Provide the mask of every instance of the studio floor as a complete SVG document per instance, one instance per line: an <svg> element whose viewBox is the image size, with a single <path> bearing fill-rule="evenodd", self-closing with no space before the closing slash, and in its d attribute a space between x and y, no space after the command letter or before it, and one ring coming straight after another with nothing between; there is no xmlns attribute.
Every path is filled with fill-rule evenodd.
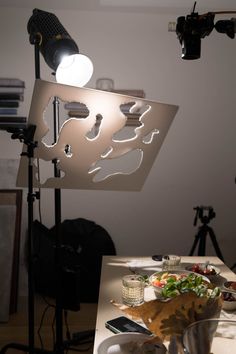
<svg viewBox="0 0 236 354"><path fill-rule="evenodd" d="M55 336L55 313L53 305L48 307L48 300L46 301L42 298L37 296L35 299L35 347L39 348L43 348L48 350L52 350ZM28 344L28 321L27 298L20 298L19 300L17 313L10 315L8 323L0 323L0 349L7 344L12 342L17 343ZM67 311L67 315L66 322L64 316L63 323L64 339L66 339L66 333L68 329L70 334L72 335L81 331L95 329L96 321L97 307L97 303L82 303L79 311ZM70 353L77 351L89 354L93 352L93 343L86 343L82 345L74 346L74 350L69 350ZM19 353L21 351L11 348L6 351L6 353L11 354Z"/></svg>

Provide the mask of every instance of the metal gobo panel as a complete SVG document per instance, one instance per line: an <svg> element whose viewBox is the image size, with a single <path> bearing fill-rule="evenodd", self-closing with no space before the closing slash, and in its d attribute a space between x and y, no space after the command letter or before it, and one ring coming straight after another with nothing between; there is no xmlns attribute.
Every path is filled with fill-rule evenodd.
<svg viewBox="0 0 236 354"><path fill-rule="evenodd" d="M175 105L166 104L94 89L74 87L40 80L36 80L33 93L28 123L36 126L34 139L38 144L34 152L33 175L33 187L50 188L103 190L137 190L141 189L159 151L170 126L178 109ZM68 116L68 112L58 110L62 121L56 141L52 143L46 142L45 138L52 129L45 119L46 111L51 107L54 96L58 98L63 104L77 102L86 107L87 115L83 117L73 116ZM27 157L22 155L20 163L17 180L17 186L27 186ZM53 173L49 174L43 181L39 178L42 166L47 171L56 158L58 168L61 172L61 177L54 177ZM128 114L138 117L135 124L127 124L128 119L121 107L128 107ZM53 111L50 119L53 121Z"/></svg>

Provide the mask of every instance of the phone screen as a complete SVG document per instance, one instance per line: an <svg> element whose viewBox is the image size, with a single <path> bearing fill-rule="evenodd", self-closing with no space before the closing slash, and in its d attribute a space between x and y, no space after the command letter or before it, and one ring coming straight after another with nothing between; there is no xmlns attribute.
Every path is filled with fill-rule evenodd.
<svg viewBox="0 0 236 354"><path fill-rule="evenodd" d="M148 335L152 335L152 331L151 333L149 330L135 322L124 316L123 316L107 321L105 324L105 326L113 332L116 333L132 332L136 332L143 333Z"/></svg>

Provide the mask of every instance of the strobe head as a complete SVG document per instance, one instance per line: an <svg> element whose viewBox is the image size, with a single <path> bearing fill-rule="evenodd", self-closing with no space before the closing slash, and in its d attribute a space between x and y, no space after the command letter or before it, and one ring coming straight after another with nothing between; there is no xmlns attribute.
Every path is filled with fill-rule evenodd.
<svg viewBox="0 0 236 354"><path fill-rule="evenodd" d="M201 39L210 34L214 27L214 14L210 13L203 16L197 15L199 14L195 12L190 13L192 14L186 16L186 17L182 16L177 19L176 32L177 35L182 48L182 58L184 59L191 60L200 58L201 52Z"/></svg>
<svg viewBox="0 0 236 354"><path fill-rule="evenodd" d="M93 62L85 55L79 53L79 49L75 41L74 41L55 15L51 13L37 9L33 9L33 14L29 20L27 26L31 44L36 44L44 59L48 65L55 73L56 80L58 83L81 87L87 84L93 73ZM38 72L36 76L38 78Z"/></svg>
<svg viewBox="0 0 236 354"><path fill-rule="evenodd" d="M29 20L27 25L27 29L30 36L38 35L40 38L40 50L47 64L51 68L55 71L60 63L63 55L70 55L80 53L77 45L55 15L51 13L38 9L34 9L33 14Z"/></svg>

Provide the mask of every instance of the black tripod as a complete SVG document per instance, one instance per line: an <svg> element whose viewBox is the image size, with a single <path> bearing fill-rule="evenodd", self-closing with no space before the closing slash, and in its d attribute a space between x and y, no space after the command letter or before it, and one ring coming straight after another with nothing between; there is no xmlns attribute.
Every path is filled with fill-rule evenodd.
<svg viewBox="0 0 236 354"><path fill-rule="evenodd" d="M36 193L34 193L33 188L33 182L32 178L34 150L38 143L34 141L34 135L36 127L32 125L26 127L22 129L15 128L7 130L10 133L12 133L12 139L18 139L22 142L27 146L27 152L21 153L28 157L28 193L27 197L28 209L28 245L27 249L28 269L28 346L20 343L10 343L6 345L0 350L0 354L3 354L10 348L16 349L22 351L28 351L30 354L39 353L49 354L50 352L46 350L36 349L34 345L34 292L32 252L32 233L33 211L33 204L36 197L38 197Z"/></svg>
<svg viewBox="0 0 236 354"><path fill-rule="evenodd" d="M193 245L189 254L189 257L193 255L198 243L199 243L198 248L198 256L205 256L206 244L206 238L208 234L209 234L217 256L223 261L224 261L221 251L217 242L215 234L212 228L208 225L211 219L215 218L215 213L212 207L206 207L200 206L202 207L195 207L194 210L196 210L196 214L194 220L194 226L196 226L197 225L198 217L202 223L202 224L198 229ZM206 212L204 215L204 211Z"/></svg>
<svg viewBox="0 0 236 354"><path fill-rule="evenodd" d="M0 349L0 354L5 354L8 349L13 349L29 353L30 354L62 354L69 349L78 351L72 346L76 346L79 344L91 343L94 337L95 330L89 330L73 334L72 338L67 340L63 340L62 325L62 320L58 321L56 316L57 331L59 334L55 342L53 350L48 350L35 347L35 336L34 325L35 327L34 319L35 308L34 269L33 244L32 242L33 230L32 228L33 222L33 207L35 199L39 199L39 193L35 193L33 187L33 170L34 150L37 146L37 142L33 140L36 128L36 125L25 125L25 128L15 128L5 129L10 133L12 133L12 139L18 139L26 145L28 149L21 154L24 155L28 158L28 193L27 197L28 211L28 238L27 249L28 271L28 344L14 343L14 342L7 344ZM63 310L61 306L58 310L61 314L62 309Z"/></svg>

